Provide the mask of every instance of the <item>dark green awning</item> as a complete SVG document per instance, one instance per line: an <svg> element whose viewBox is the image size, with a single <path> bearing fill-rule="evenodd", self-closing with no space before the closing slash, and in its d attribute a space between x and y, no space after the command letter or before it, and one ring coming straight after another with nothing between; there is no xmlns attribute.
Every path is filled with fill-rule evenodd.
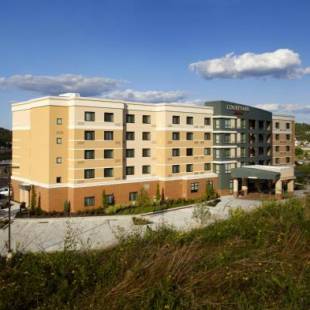
<svg viewBox="0 0 310 310"><path fill-rule="evenodd" d="M280 178L280 173L278 172L262 169L253 168L245 167L238 167L240 168L235 168L231 170L231 174L232 178L248 178L259 179L272 180L276 180Z"/></svg>

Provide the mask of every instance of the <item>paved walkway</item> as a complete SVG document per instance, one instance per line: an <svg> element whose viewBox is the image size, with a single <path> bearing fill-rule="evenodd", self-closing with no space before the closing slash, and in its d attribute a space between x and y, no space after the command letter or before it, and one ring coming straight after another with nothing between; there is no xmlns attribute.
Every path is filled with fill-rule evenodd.
<svg viewBox="0 0 310 310"><path fill-rule="evenodd" d="M171 209L161 213L141 215L123 215L60 218L38 219L14 219L12 226L12 249L22 251L34 251L32 252L45 251L50 252L52 251L63 250L65 244L79 248L105 248L116 244L120 238L133 233L143 233L147 225L139 226L133 224L132 217L142 217L152 222L152 224L148 224L149 228L155 229L162 225L169 225L179 230L189 230L200 225L192 217L194 205L182 208L177 210ZM213 207L208 207L211 213L211 217L208 223L227 218L231 209L241 208L245 210L251 210L261 205L260 201L236 199L231 196L223 196L217 206ZM6 254L7 228L0 230L0 254Z"/></svg>

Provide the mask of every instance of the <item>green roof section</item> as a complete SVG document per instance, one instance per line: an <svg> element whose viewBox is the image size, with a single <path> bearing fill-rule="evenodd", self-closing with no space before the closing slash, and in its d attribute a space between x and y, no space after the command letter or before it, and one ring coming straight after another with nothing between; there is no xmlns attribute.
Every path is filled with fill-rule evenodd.
<svg viewBox="0 0 310 310"><path fill-rule="evenodd" d="M231 174L232 178L250 178L257 179L274 180L278 180L280 177L280 172L266 170L264 169L253 168L245 167L238 167L240 168L235 168L231 170Z"/></svg>

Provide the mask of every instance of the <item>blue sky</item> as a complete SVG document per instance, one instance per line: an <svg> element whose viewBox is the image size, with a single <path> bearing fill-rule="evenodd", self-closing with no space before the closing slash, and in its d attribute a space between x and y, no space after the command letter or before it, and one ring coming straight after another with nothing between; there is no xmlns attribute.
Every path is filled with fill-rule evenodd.
<svg viewBox="0 0 310 310"><path fill-rule="evenodd" d="M267 1L241 0L76 0L35 0L1 0L0 8L0 126L9 128L11 124L10 103L64 91L79 91L85 95L157 102L199 102L205 100L225 99L251 105L256 105L284 113L294 113L299 121L310 121L310 0L271 0Z"/></svg>

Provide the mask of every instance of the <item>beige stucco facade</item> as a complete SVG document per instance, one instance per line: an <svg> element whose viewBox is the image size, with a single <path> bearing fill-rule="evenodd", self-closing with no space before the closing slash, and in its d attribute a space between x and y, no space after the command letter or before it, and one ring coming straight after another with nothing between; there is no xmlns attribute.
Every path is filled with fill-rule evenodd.
<svg viewBox="0 0 310 310"><path fill-rule="evenodd" d="M217 176L212 170L212 108L201 106L160 104L156 105L80 97L75 95L70 96L46 97L19 103L12 106L13 120L13 164L20 169L14 169L12 178L14 199L28 203L31 195L27 189L34 186L41 201L41 208L50 211L55 210L62 211L66 200L70 201L73 212L85 209L85 198L93 198L93 207L100 207L103 189L108 195L114 195L115 203L129 203L129 197L143 187L148 191L151 197L155 196L158 184L167 198L191 198L203 196L206 182L212 182L216 188ZM85 138L87 134L93 137L90 141ZM195 182L195 191L190 190Z"/></svg>

